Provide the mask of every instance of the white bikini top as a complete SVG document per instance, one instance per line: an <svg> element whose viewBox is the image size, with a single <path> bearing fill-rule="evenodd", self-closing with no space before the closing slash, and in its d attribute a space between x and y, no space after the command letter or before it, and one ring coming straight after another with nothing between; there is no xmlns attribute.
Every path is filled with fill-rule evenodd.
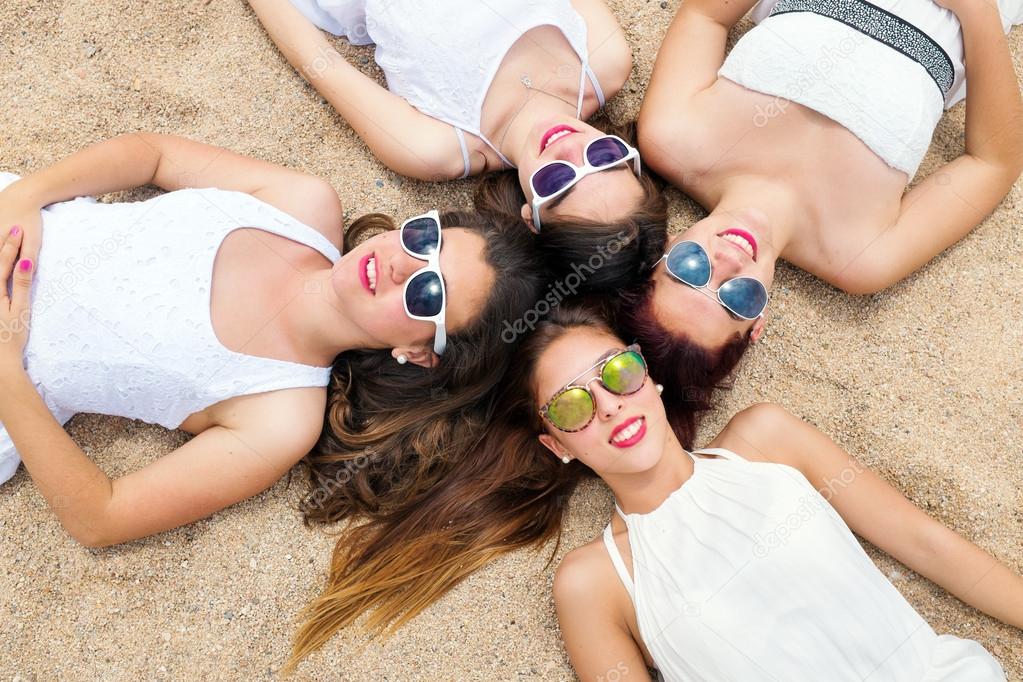
<svg viewBox="0 0 1023 682"><path fill-rule="evenodd" d="M464 136L466 132L479 137L508 167L515 167L480 130L481 108L492 81L508 49L528 31L541 25L552 25L560 29L578 56L582 65L576 116L581 117L587 77L592 84L600 106L605 104L603 92L588 62L587 25L568 0L489 0L485 2L428 2L424 0L290 0L304 15L324 30L347 37L354 44L376 44L375 60L385 74L389 90L407 101L419 111L454 126L460 144L466 177L470 171L469 155Z"/></svg>
<svg viewBox="0 0 1023 682"><path fill-rule="evenodd" d="M314 248L333 264L341 255L321 233L247 194L213 189L191 189L167 193L143 202L107 204L84 198L51 206L43 211L43 240L33 290L31 334L25 352L26 369L52 412L62 421L79 412L124 416L176 429L189 416L228 398L292 388L327 386L331 369L248 355L227 349L216 337L211 318L211 285L216 255L225 238L236 229L250 227L276 234Z"/></svg>

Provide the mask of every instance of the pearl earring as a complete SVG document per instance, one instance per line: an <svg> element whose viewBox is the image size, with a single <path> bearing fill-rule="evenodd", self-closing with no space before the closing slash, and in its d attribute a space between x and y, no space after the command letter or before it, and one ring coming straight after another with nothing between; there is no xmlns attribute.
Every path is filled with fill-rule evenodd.
<svg viewBox="0 0 1023 682"><path fill-rule="evenodd" d="M568 456L563 456L561 459L564 464L567 464L571 462L571 458Z"/></svg>
<svg viewBox="0 0 1023 682"><path fill-rule="evenodd" d="M656 389L659 395L663 393L665 387L661 384L656 384Z"/></svg>
<svg viewBox="0 0 1023 682"><path fill-rule="evenodd" d="M406 364L408 362L408 358L405 354L400 354L397 358L397 362L402 365Z"/></svg>

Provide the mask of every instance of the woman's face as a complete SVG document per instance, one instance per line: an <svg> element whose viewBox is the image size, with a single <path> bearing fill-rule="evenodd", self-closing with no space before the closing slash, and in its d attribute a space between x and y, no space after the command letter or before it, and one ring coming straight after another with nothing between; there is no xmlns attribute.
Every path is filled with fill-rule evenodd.
<svg viewBox="0 0 1023 682"><path fill-rule="evenodd" d="M410 255L401 248L399 230L391 230L364 241L343 257L334 268L331 279L334 291L348 319L357 325L369 348L392 348L416 362L422 357L431 357L436 326L431 322L412 319L405 314L403 294L405 281L427 263ZM439 261L447 298L446 327L448 335L456 334L474 321L481 313L495 282L495 273L485 259L485 241L477 233L461 228L444 228Z"/></svg>
<svg viewBox="0 0 1023 682"><path fill-rule="evenodd" d="M564 334L543 352L534 370L534 384L536 388L536 410L546 403L568 383L588 386L595 397L596 413L590 423L580 431L568 433L559 430L544 419L545 433L540 435L541 442L557 457L577 458L601 476L637 473L649 470L660 460L668 438L669 429L663 404L652 380L648 376L640 391L626 396L616 395L603 387L598 378L598 368L587 369L626 347L622 341L609 333L587 328L575 328ZM637 426L639 431L627 438Z"/></svg>
<svg viewBox="0 0 1023 682"><path fill-rule="evenodd" d="M544 204L540 209L541 221L557 216L567 216L608 223L615 223L632 213L644 198L644 192L632 169L631 162L616 165L604 171L589 175L579 181L569 190L555 199ZM581 168L585 164L584 149L589 142L603 135L603 132L577 119L562 116L543 118L536 123L525 140L518 159L518 176L526 201L522 209L522 218L532 226L532 207L533 195L529 179L536 169L550 161L563 160Z"/></svg>
<svg viewBox="0 0 1023 682"><path fill-rule="evenodd" d="M667 246L666 253L676 243L687 240L699 243L708 253L712 268L709 286L716 291L726 280L742 276L759 279L769 290L773 282L777 252L772 243L772 234L763 217L752 210L725 214L712 214L671 240ZM653 311L660 325L671 333L685 336L695 343L709 350L719 349L734 337L749 335L755 342L763 331L764 318L751 321L736 317L720 304L712 290L693 288L672 277L662 259L653 271Z"/></svg>

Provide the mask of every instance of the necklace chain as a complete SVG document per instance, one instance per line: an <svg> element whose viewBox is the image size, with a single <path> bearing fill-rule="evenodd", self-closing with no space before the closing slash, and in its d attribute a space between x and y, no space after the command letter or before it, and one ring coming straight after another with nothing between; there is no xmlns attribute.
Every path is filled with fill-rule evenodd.
<svg viewBox="0 0 1023 682"><path fill-rule="evenodd" d="M518 116L533 98L533 93L540 93L558 100L568 106L576 110L576 105L557 95L555 95L541 88L534 87L531 77L527 74L523 74L520 78L520 81L529 93L525 100L513 116L497 145L498 149L502 148L507 135Z"/></svg>

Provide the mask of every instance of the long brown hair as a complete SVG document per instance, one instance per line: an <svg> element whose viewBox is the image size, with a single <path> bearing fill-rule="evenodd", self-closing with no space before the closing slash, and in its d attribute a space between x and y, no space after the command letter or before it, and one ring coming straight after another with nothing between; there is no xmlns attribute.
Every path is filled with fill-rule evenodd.
<svg viewBox="0 0 1023 682"><path fill-rule="evenodd" d="M462 451L450 453L456 464L428 474L428 484L417 485L402 502L378 511L343 535L335 548L328 586L307 610L294 642L288 669L365 614L364 627L373 635L392 633L472 573L512 549L560 540L561 522L571 494L582 477L593 473L577 461L564 465L543 448L537 437L544 429L537 412L533 370L544 349L572 328L587 327L613 334L605 320L588 308L565 304L555 309L521 344L513 362L517 371L509 374L497 397L501 409L480 439Z"/></svg>
<svg viewBox="0 0 1023 682"><path fill-rule="evenodd" d="M667 204L659 185L646 170L638 179L644 194L636 208L621 220L609 223L567 216L553 216L545 220L536 240L554 277L563 280L580 279L578 286L566 282L573 291L581 293L613 293L639 279L662 254L667 238ZM478 184L474 197L475 208L518 217L526 199L515 169L488 174ZM617 135L635 146L635 123L609 127L607 132Z"/></svg>

